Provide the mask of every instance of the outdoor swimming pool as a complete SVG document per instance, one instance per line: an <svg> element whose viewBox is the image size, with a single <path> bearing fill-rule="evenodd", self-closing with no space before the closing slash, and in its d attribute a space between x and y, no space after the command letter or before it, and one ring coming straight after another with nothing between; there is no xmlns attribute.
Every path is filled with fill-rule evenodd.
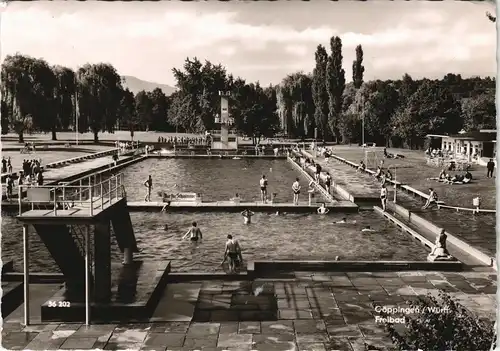
<svg viewBox="0 0 500 351"><path fill-rule="evenodd" d="M201 193L204 201L224 201L234 197L237 192L243 201L260 201L259 179L265 174L269 182L268 191L268 197L273 193L278 193L275 202L286 203L291 203L293 199L291 187L296 177L300 178L305 194L308 183L307 179L294 169L288 161L281 159L274 160L264 159L243 159L239 160L219 159L165 159L151 158L130 166L121 171L124 173L124 183L127 190L127 197L129 201L144 201L146 189L143 185L148 176L152 175L153 185L152 201L160 201L157 192L162 190L168 193L188 192ZM308 195L302 195L302 200L306 200ZM317 201L323 201L319 197Z"/></svg>
<svg viewBox="0 0 500 351"><path fill-rule="evenodd" d="M279 216L272 214L257 213L252 220L252 225L244 225L240 213L131 213L135 233L141 253L137 254L136 258L148 261L171 260L173 271L199 271L212 272L221 270L220 265L227 234L232 234L240 241L245 261L260 260L334 260L337 255L342 260L426 261L427 249L374 212L364 211L359 213L347 215L349 221L356 220L355 224L332 224L346 215L336 214L324 216L305 214L286 214ZM22 268L22 253L21 226L13 217L4 217L2 223L2 259L13 259L17 270ZM34 230L30 230L31 234L31 268L36 271L53 272L58 270ZM204 237L201 243L193 244L188 240L180 240L193 221L197 221ZM114 262L121 262L121 255L113 242ZM376 232L360 232L365 225L370 225ZM163 230L166 223L169 227L167 231Z"/></svg>
<svg viewBox="0 0 500 351"><path fill-rule="evenodd" d="M422 198L413 196L399 189L397 195L397 203L438 226L445 228L446 230L489 255L494 256L496 251L496 218L495 214L483 213L479 215L475 215L470 212L458 212L448 209L443 209L431 208L424 210L421 209L425 202ZM372 177L364 173L356 173L356 170L345 164L331 160L326 167L333 167L331 174L333 179L341 186L356 196L370 195L376 197L379 195L380 183ZM392 201L394 194L393 185L388 185L389 194L388 198ZM435 186L439 195L440 193L438 186L444 186L435 182L431 182L428 186ZM444 202L453 204L453 200L445 197L440 197Z"/></svg>

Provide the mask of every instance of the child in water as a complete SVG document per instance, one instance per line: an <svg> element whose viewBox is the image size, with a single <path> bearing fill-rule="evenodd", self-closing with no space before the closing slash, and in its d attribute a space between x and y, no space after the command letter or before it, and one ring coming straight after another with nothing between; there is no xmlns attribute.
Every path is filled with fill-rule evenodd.
<svg viewBox="0 0 500 351"><path fill-rule="evenodd" d="M322 203L320 207L317 209L317 213L321 215L324 215L328 213L330 209L326 208L325 203Z"/></svg>
<svg viewBox="0 0 500 351"><path fill-rule="evenodd" d="M251 222L251 218L254 214L253 212L247 209L245 209L245 210L241 212L242 217L243 215L244 220L244 224L250 224Z"/></svg>

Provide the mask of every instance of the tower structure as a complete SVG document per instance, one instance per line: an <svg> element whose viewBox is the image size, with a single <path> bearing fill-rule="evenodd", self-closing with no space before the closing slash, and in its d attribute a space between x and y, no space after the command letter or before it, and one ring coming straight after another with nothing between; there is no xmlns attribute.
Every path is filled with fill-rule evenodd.
<svg viewBox="0 0 500 351"><path fill-rule="evenodd" d="M237 136L230 133L230 129L234 124L234 119L230 117L229 110L229 98L232 94L228 91L219 91L219 95L221 98L221 113L215 117L215 123L220 125L220 134L215 136L212 143L212 149L222 149L226 150L233 149L237 149Z"/></svg>

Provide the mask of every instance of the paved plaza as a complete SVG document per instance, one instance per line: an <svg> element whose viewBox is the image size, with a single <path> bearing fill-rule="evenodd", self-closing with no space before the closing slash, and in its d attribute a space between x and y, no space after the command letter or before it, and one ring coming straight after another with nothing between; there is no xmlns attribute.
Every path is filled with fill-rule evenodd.
<svg viewBox="0 0 500 351"><path fill-rule="evenodd" d="M283 279L260 279L253 282L241 281L209 281L169 284L151 320L145 323L133 324L107 324L86 326L81 324L38 324L26 327L21 326L22 305L4 321L1 345L7 349L30 349L35 350L58 349L85 349L198 350L338 350L345 351L364 350L364 343L389 351L393 345L380 324L375 323L373 305L406 307L408 302L428 294L437 295L439 290L443 290L481 318L493 320L495 311L496 274L492 272L472 272L450 273L429 272L325 273L296 272L294 276ZM37 290L39 301L51 294L49 285Z"/></svg>

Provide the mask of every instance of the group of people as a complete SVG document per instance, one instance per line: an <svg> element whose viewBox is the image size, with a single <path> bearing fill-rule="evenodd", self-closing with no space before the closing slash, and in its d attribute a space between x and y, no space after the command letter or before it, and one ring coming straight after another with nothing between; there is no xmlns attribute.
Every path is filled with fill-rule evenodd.
<svg viewBox="0 0 500 351"><path fill-rule="evenodd" d="M115 141L115 147L121 151L122 153L126 151L133 150L137 150L141 144L139 141Z"/></svg>
<svg viewBox="0 0 500 351"><path fill-rule="evenodd" d="M457 174L453 175L453 176L446 172L446 169L442 169L438 177L436 178L431 178L429 179L434 180L447 184L467 184L471 182L472 178L472 174L467 170L463 175L459 174Z"/></svg>
<svg viewBox="0 0 500 351"><path fill-rule="evenodd" d="M13 192L15 185L15 181L17 177L17 184L19 186L30 184L28 185L41 186L44 182L43 169L41 166L41 159L34 159L28 160L24 159L22 166L23 171L20 171L18 176L11 174L8 175L6 181L6 197L9 202L13 197ZM2 173L12 173L12 166L10 158L6 160L2 157L2 167L3 169L5 164L8 172L5 172L2 168ZM23 197L22 196L22 192L19 192L19 196Z"/></svg>
<svg viewBox="0 0 500 351"><path fill-rule="evenodd" d="M378 166L376 171L374 175L373 176L383 185L385 185L387 181L389 181L393 180L393 176L389 169L385 170L380 166Z"/></svg>
<svg viewBox="0 0 500 351"><path fill-rule="evenodd" d="M12 173L12 168L13 170L12 164L11 157L7 157L9 158L7 159L4 157L2 157L2 174L8 173Z"/></svg>
<svg viewBox="0 0 500 351"><path fill-rule="evenodd" d="M229 258L229 272L232 273L236 272L241 265L243 261L241 246L236 238L229 234L226 241L225 246L223 258L221 265L223 265ZM195 221L193 221L191 226L182 238L183 240L189 238L190 242L196 243L200 242L203 238L202 232ZM165 230L168 230L168 226L165 226Z"/></svg>
<svg viewBox="0 0 500 351"><path fill-rule="evenodd" d="M210 134L205 134L207 135L194 137L180 136L182 137L175 136L165 137L159 136L158 139L158 143L162 143L176 145L206 145L209 140L211 140Z"/></svg>

